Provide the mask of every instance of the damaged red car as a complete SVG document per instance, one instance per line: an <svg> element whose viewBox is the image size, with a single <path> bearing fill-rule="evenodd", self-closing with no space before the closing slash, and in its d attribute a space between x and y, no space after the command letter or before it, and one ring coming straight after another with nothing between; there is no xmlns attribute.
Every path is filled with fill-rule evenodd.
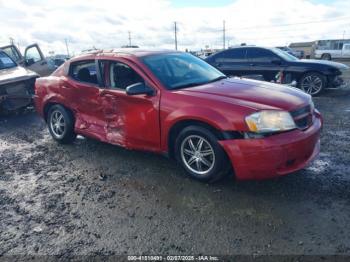
<svg viewBox="0 0 350 262"><path fill-rule="evenodd" d="M119 49L121 50L98 51L78 56L66 62L49 77L41 78L36 81L35 96L36 109L46 121L52 137L60 143L71 143L77 134L93 138L130 149L151 151L166 154L176 159L191 177L203 181L216 181L232 171L237 179L262 179L285 175L305 167L319 152L319 142L322 119L320 114L315 108L310 96L297 89L264 82L227 77L216 69L200 59L186 53L170 51L149 51L137 49Z"/></svg>

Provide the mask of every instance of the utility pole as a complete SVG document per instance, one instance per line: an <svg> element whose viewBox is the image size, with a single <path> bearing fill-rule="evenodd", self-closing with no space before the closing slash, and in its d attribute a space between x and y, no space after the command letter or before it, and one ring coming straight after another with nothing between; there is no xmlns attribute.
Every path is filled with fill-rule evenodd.
<svg viewBox="0 0 350 262"><path fill-rule="evenodd" d="M175 41L175 50L177 50L177 22L174 22L174 27Z"/></svg>
<svg viewBox="0 0 350 262"><path fill-rule="evenodd" d="M131 33L129 30L128 32L129 46L130 48L131 46Z"/></svg>
<svg viewBox="0 0 350 262"><path fill-rule="evenodd" d="M10 44L13 45L14 45L14 38L10 37L9 36Z"/></svg>
<svg viewBox="0 0 350 262"><path fill-rule="evenodd" d="M68 42L66 38L65 37L65 42L67 54L68 57L70 57L68 46Z"/></svg>
<svg viewBox="0 0 350 262"><path fill-rule="evenodd" d="M226 39L225 38L225 20L223 20L223 48L224 50L226 45L225 44Z"/></svg>

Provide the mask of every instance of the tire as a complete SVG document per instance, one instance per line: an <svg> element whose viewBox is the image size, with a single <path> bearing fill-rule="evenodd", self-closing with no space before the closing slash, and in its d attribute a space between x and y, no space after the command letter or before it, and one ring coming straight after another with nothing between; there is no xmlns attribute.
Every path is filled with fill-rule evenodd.
<svg viewBox="0 0 350 262"><path fill-rule="evenodd" d="M321 59L324 60L331 60L331 55L327 53L328 54L322 54Z"/></svg>
<svg viewBox="0 0 350 262"><path fill-rule="evenodd" d="M326 77L322 74L315 72L311 72L304 74L301 78L299 82L299 88L312 96L316 96L320 94L326 87L327 83L327 81Z"/></svg>
<svg viewBox="0 0 350 262"><path fill-rule="evenodd" d="M62 106L60 105L53 105L49 110L47 120L48 128L50 133L54 140L61 144L67 144L71 143L75 140L76 136L74 132L74 118L71 112Z"/></svg>
<svg viewBox="0 0 350 262"><path fill-rule="evenodd" d="M214 134L204 127L198 126L190 126L185 128L180 132L175 141L175 155L177 160L182 166L190 177L203 182L214 182L219 180L229 173L231 166L225 152L217 140ZM198 151L198 146L200 145L200 141L202 141L201 150ZM191 146L191 142L192 140L192 148ZM206 154L208 155L201 155Z"/></svg>

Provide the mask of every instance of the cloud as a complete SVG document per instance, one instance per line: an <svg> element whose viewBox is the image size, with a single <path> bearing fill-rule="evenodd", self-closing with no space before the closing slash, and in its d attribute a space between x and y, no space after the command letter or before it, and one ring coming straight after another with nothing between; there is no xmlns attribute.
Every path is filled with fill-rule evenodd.
<svg viewBox="0 0 350 262"><path fill-rule="evenodd" d="M307 41L321 38L340 38L350 23L350 16L346 13L350 8L350 3L346 0L339 0L327 5L307 0L243 0L236 0L225 6L215 7L174 7L169 0L130 1L120 0L63 0L59 1L49 0L45 1L37 0L14 0L8 1L0 0L0 15L2 22L0 26L0 45L8 43L9 37L13 37L23 49L26 44L36 42L40 45L45 53L52 50L56 53L65 53L66 49L64 39L68 40L70 50L75 53L94 47L99 48L110 48L128 44L128 31L131 32L132 44L138 45L142 47L174 48L174 21L177 21L178 31L178 47L182 50L186 49L197 50L206 46L217 48L222 47L222 30L223 20L226 21L226 36L231 45L243 43L269 46L273 45L282 45L295 41ZM345 36L350 38L350 29ZM300 24L300 22L316 22L308 23Z"/></svg>

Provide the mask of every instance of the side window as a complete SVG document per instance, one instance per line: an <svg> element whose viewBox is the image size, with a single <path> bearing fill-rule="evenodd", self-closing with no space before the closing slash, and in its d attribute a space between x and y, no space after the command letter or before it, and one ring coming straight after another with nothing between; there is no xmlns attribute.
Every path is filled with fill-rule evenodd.
<svg viewBox="0 0 350 262"><path fill-rule="evenodd" d="M26 60L32 60L34 64L35 63L42 60L42 57L37 47L35 46L32 47L28 49L27 48L26 55Z"/></svg>
<svg viewBox="0 0 350 262"><path fill-rule="evenodd" d="M258 62L270 62L274 59L278 59L278 57L270 51L268 50L256 48L250 48L249 50L248 48L247 56L249 61Z"/></svg>
<svg viewBox="0 0 350 262"><path fill-rule="evenodd" d="M97 85L98 84L97 77L97 73L96 69L95 62L94 60L86 60L88 61L83 61L72 63L70 67L69 74L72 78L80 82L90 83L93 84Z"/></svg>
<svg viewBox="0 0 350 262"><path fill-rule="evenodd" d="M20 60L20 56L17 51L13 46L11 46L1 49L15 61L18 62Z"/></svg>
<svg viewBox="0 0 350 262"><path fill-rule="evenodd" d="M102 70L102 74L107 81L105 81L107 86L113 89L120 89L124 90L129 86L136 83L143 82L144 82L143 78L134 70L132 68L125 64L120 62L112 61L103 61L100 63ZM107 72L105 71L108 70Z"/></svg>
<svg viewBox="0 0 350 262"><path fill-rule="evenodd" d="M238 48L234 49L230 49L220 53L216 55L215 60L215 62L219 63L222 62L245 62L246 60L246 49L244 48Z"/></svg>

